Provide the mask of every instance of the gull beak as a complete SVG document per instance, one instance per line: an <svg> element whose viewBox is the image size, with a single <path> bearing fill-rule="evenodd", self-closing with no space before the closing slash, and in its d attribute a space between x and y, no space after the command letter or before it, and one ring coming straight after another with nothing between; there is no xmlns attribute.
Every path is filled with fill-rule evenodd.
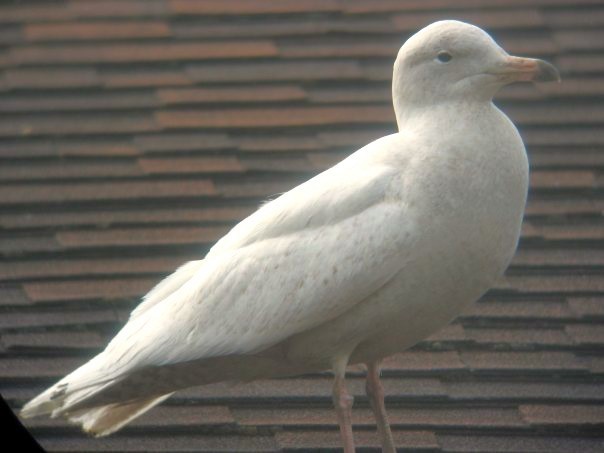
<svg viewBox="0 0 604 453"><path fill-rule="evenodd" d="M558 70L551 64L545 60L518 57L512 56L508 56L505 61L493 74L499 76L507 82L522 81L544 82L545 81L556 81L560 82L561 80Z"/></svg>

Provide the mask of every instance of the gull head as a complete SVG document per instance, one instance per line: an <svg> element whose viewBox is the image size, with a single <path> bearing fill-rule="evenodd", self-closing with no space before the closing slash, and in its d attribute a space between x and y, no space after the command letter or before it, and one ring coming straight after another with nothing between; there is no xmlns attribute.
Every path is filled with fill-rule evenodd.
<svg viewBox="0 0 604 453"><path fill-rule="evenodd" d="M495 93L504 85L518 81L560 81L559 73L554 66L543 60L511 56L504 50L483 30L475 26L460 21L446 20L434 23L424 28L408 39L401 48L394 65L393 86L393 97L396 108L407 108L414 105L422 107L450 101L481 101L490 102Z"/></svg>

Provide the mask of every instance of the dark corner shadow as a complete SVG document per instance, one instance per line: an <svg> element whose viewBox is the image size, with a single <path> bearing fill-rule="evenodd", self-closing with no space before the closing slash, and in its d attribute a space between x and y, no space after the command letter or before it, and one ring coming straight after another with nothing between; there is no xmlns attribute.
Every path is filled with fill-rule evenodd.
<svg viewBox="0 0 604 453"><path fill-rule="evenodd" d="M46 452L36 441L9 406L0 394L0 412L5 415L2 416L3 424L3 432L5 433L5 437L3 440L3 445L6 446L10 445L12 451L35 452Z"/></svg>

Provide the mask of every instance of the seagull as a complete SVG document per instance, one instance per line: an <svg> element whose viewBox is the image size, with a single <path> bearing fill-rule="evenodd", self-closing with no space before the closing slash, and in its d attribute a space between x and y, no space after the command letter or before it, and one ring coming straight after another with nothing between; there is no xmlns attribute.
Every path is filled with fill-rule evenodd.
<svg viewBox="0 0 604 453"><path fill-rule="evenodd" d="M152 289L104 351L26 404L20 413L24 418L41 415L64 416L95 436L109 435L182 388L224 381L241 382L333 370L333 401L345 453L355 452L351 419L353 399L346 388L345 371L348 364L366 364L366 392L376 419L378 433L384 452L396 451L385 408L380 373L381 359L406 349L440 329L485 292L502 276L517 248L527 194L529 170L525 148L515 125L491 101L502 86L517 81L560 81L557 69L543 60L509 56L484 30L463 22L448 20L430 24L408 39L401 48L394 64L392 94L399 132L374 140L336 165L260 207L219 240L203 259L186 263Z"/></svg>

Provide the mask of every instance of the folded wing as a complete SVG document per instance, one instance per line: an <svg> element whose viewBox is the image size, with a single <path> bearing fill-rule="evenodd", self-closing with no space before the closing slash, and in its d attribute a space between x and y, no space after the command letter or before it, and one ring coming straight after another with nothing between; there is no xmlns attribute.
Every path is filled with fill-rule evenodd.
<svg viewBox="0 0 604 453"><path fill-rule="evenodd" d="M268 204L237 226L214 247L191 277L161 301L132 319L104 351L128 367L167 364L231 354L246 354L260 351L291 336L326 322L343 313L384 285L400 268L401 252L412 236L412 226L401 203L387 197L388 188L396 174L392 167L376 165L365 167L343 165L320 175Z"/></svg>

